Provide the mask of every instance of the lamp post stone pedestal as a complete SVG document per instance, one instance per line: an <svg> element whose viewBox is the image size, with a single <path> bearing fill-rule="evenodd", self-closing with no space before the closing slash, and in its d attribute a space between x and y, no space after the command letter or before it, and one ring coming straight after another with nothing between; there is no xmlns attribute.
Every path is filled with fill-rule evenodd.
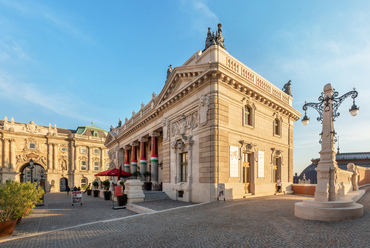
<svg viewBox="0 0 370 248"><path fill-rule="evenodd" d="M311 107L316 109L320 116L316 119L322 122L321 143L320 160L316 169L317 173L317 183L314 199L307 199L302 202L295 203L295 216L300 218L313 220L328 221L334 221L358 218L363 215L363 206L355 202L366 192L357 189L351 185L351 190L346 193L344 184L349 183L337 178L339 173L345 178L352 178L354 172L339 170L336 160L336 154L334 146L336 133L334 127L335 118L339 116L338 108L343 101L350 95L353 99L353 104L350 110L351 115L355 116L359 109L355 104L355 99L358 94L355 90L348 92L339 98L337 93L330 83L324 86L324 91L318 99L319 103L305 103L302 110L305 110L305 115L302 120L303 125L308 125L309 119L306 114L307 107Z"/></svg>

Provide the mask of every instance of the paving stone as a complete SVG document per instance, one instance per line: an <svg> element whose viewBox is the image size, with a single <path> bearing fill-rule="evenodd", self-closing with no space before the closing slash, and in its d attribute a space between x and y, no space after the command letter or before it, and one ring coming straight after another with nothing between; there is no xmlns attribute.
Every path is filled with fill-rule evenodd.
<svg viewBox="0 0 370 248"><path fill-rule="evenodd" d="M302 196L290 195L283 195L249 198L245 199L215 202L205 204L181 205L185 207L168 210L173 204L183 204L169 202L165 200L155 202L152 206L157 212L149 214L136 214L128 210L112 210L110 203L101 199L85 198L84 206L79 208L72 208L63 202L68 198L57 194L50 194L49 203L42 209L36 209L34 214L27 218L16 228L15 239L4 242L0 240L0 247L278 247L369 247L370 241L370 191L360 201L364 206L364 215L358 219L334 222L309 221L294 217L294 203L306 198ZM22 235L31 233L35 234L43 230L62 228L66 229L46 233L22 239ZM147 209L152 202L142 203ZM90 224L75 226L75 225L96 221ZM109 220L118 217L122 219Z"/></svg>

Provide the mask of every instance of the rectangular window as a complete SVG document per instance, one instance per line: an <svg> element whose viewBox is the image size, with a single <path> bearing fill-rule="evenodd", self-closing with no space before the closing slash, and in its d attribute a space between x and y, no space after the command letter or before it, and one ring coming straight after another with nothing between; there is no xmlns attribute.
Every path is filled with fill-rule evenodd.
<svg viewBox="0 0 370 248"><path fill-rule="evenodd" d="M94 162L94 170L97 171L99 170L99 162Z"/></svg>
<svg viewBox="0 0 370 248"><path fill-rule="evenodd" d="M251 112L249 107L247 106L245 106L244 109L244 125L252 125L251 120Z"/></svg>
<svg viewBox="0 0 370 248"><path fill-rule="evenodd" d="M186 151L185 153L181 153L180 156L180 181L183 182L187 182L187 172L188 158L188 154Z"/></svg>
<svg viewBox="0 0 370 248"><path fill-rule="evenodd" d="M81 147L81 153L86 153L86 147Z"/></svg>
<svg viewBox="0 0 370 248"><path fill-rule="evenodd" d="M29 149L36 149L36 144L34 143L29 143Z"/></svg>
<svg viewBox="0 0 370 248"><path fill-rule="evenodd" d="M81 161L81 170L86 170L86 161Z"/></svg>
<svg viewBox="0 0 370 248"><path fill-rule="evenodd" d="M109 168L109 163L107 162L105 166L105 169L108 170Z"/></svg>
<svg viewBox="0 0 370 248"><path fill-rule="evenodd" d="M99 149L94 149L94 153L95 155L99 155Z"/></svg>

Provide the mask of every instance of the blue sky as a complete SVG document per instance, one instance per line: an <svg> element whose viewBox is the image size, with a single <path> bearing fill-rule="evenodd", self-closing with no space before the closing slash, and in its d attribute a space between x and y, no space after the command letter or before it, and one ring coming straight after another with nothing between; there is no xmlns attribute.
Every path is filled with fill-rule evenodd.
<svg viewBox="0 0 370 248"><path fill-rule="evenodd" d="M94 124L108 130L111 125L117 125L118 118L130 117L133 110L139 111L141 102L148 103L153 91L159 93L164 84L168 65L181 66L195 51L203 49L208 26L215 31L218 23L222 23L226 49L233 56L280 88L288 81L292 79L293 106L302 113L304 101L316 102L326 83L331 83L341 96L354 87L360 92L357 103L360 107L359 115L353 118L349 115L348 110L352 103L348 98L340 108L341 115L335 123L342 152L370 151L369 141L370 97L370 1L154 1L22 1L0 0L0 119L14 117L17 122L29 122L33 120L40 125L56 124L60 127L74 129L82 125ZM311 119L309 126L303 126L299 120L295 124L294 141L295 145L294 160L294 171L299 173L310 163L310 159L319 157L320 146L318 142L322 124L316 121L317 112L310 108L308 114Z"/></svg>

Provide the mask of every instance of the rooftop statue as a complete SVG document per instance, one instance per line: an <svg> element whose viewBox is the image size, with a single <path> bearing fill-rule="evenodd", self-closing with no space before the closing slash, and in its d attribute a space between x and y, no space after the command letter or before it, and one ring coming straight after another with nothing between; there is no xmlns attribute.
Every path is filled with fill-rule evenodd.
<svg viewBox="0 0 370 248"><path fill-rule="evenodd" d="M224 49L226 49L224 45L224 39L222 33L222 25L220 22L218 25L218 31L215 36L214 32L212 32L212 35L209 27L208 30L207 35L205 43L205 49L202 51L204 51L209 47L213 45L218 45L222 47Z"/></svg>
<svg viewBox="0 0 370 248"><path fill-rule="evenodd" d="M167 80L170 75L172 71L172 65L169 65L168 69L167 70L167 76L166 78ZM154 92L153 91L153 93L154 93Z"/></svg>
<svg viewBox="0 0 370 248"><path fill-rule="evenodd" d="M282 90L287 94L291 96L292 96L291 89L290 84L291 86L291 80L289 80L288 83L287 83L284 85Z"/></svg>

